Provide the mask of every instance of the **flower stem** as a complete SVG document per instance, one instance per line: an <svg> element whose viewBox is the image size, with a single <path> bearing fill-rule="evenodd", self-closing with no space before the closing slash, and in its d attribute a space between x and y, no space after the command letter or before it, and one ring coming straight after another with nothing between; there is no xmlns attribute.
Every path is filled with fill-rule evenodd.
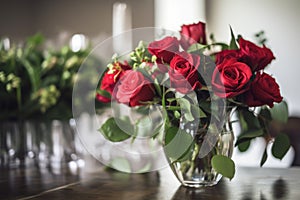
<svg viewBox="0 0 300 200"><path fill-rule="evenodd" d="M162 95L162 105L163 109L162 113L163 111L164 120L164 124L166 129L169 128L169 120L166 107L166 101L165 97L166 99L165 95L166 97L165 87L163 87L162 90L163 90Z"/></svg>

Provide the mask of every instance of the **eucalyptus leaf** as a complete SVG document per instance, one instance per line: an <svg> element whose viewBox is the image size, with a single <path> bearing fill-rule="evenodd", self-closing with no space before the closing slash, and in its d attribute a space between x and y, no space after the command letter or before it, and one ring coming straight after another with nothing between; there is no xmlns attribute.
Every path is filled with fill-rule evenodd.
<svg viewBox="0 0 300 200"><path fill-rule="evenodd" d="M244 127L243 131L251 129L257 129L261 128L261 126L258 119L254 114L253 112L248 110L249 109L240 109L239 112L240 117L243 117L245 124L246 122L246 127Z"/></svg>
<svg viewBox="0 0 300 200"><path fill-rule="evenodd" d="M201 118L206 118L207 116L203 110L199 107L198 106L198 105L191 104L192 110L191 110L193 114L193 116L195 116Z"/></svg>
<svg viewBox="0 0 300 200"><path fill-rule="evenodd" d="M122 157L117 157L113 159L109 165L111 167L115 169L120 171L129 173L131 172L131 168L130 164L128 160Z"/></svg>
<svg viewBox="0 0 300 200"><path fill-rule="evenodd" d="M190 52L195 52L200 50L200 51L206 48L208 46L206 45L200 44L198 43L194 43L196 44L192 44L188 49L187 52L192 53Z"/></svg>
<svg viewBox="0 0 300 200"><path fill-rule="evenodd" d="M171 161L172 162L178 161L181 158L186 155L187 151L188 153L191 148L193 143L193 137L189 134L187 133L183 130L179 129L176 127L170 127L166 132L164 140L164 149L166 154Z"/></svg>
<svg viewBox="0 0 300 200"><path fill-rule="evenodd" d="M273 108L270 109L271 116L273 120L275 120L279 122L286 123L288 120L288 106L286 102L284 101L280 102L282 103L274 104Z"/></svg>
<svg viewBox="0 0 300 200"><path fill-rule="evenodd" d="M147 162L149 163L145 163L147 164L136 172L138 173L145 173L150 172L152 167L152 163L151 162Z"/></svg>
<svg viewBox="0 0 300 200"><path fill-rule="evenodd" d="M249 130L245 132L240 134L235 145L236 146L248 140L250 140L254 138L262 136L264 134L263 129L258 129L254 130Z"/></svg>
<svg viewBox="0 0 300 200"><path fill-rule="evenodd" d="M263 135L263 133L264 133L262 129L259 129L255 130L249 130L246 132L242 133L239 137L239 139L252 138L258 137Z"/></svg>
<svg viewBox="0 0 300 200"><path fill-rule="evenodd" d="M214 155L211 161L212 167L213 167L215 171L219 173L225 177L229 178L230 180L234 177L235 171L235 165L233 161L228 157L223 155Z"/></svg>
<svg viewBox="0 0 300 200"><path fill-rule="evenodd" d="M184 98L179 98L178 101L181 107L182 113L183 111L184 116L187 121L193 121L194 119L191 109L191 105L190 101Z"/></svg>
<svg viewBox="0 0 300 200"><path fill-rule="evenodd" d="M290 147L290 142L289 138L286 134L280 133L282 134L277 135L271 149L272 155L276 158L280 159L280 160L285 156L288 151Z"/></svg>
<svg viewBox="0 0 300 200"><path fill-rule="evenodd" d="M250 146L251 142L251 140L247 140L243 142L241 142L237 145L240 152L244 152L248 150Z"/></svg>
<svg viewBox="0 0 300 200"><path fill-rule="evenodd" d="M118 142L123 141L129 138L130 138L134 131L132 125L125 121L123 121L119 119L116 122L116 118L112 118L114 117L110 118L103 124L99 130L104 137L110 141L114 142ZM123 130L125 129L133 131L130 133L126 133L128 132ZM119 125L122 126L120 129ZM121 123L122 122L124 123Z"/></svg>
<svg viewBox="0 0 300 200"><path fill-rule="evenodd" d="M174 114L175 118L179 119L181 116L180 112L176 110L175 109Z"/></svg>
<svg viewBox="0 0 300 200"><path fill-rule="evenodd" d="M152 136L154 134L155 136L155 133L153 133L153 129L155 124L153 123L152 119L148 116L144 116L137 121L135 125L134 135L140 137ZM149 135L150 134L152 135Z"/></svg>
<svg viewBox="0 0 300 200"><path fill-rule="evenodd" d="M269 109L265 107L261 109L259 113L260 116L267 120L271 121L272 119L271 113Z"/></svg>

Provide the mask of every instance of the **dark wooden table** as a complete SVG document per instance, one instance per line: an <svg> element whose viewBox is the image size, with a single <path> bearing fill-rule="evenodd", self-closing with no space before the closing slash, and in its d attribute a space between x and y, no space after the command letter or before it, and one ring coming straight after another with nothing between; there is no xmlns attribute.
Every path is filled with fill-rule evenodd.
<svg viewBox="0 0 300 200"><path fill-rule="evenodd" d="M235 178L231 181L224 179L216 186L212 187L193 189L182 187L177 181L169 169L165 169L158 172L152 172L144 174L129 174L108 170L98 164L98 165L72 172L66 168L61 170L41 169L34 167L28 167L11 169L3 168L0 169L0 199L52 199L82 200L89 199L103 199L108 200L112 199L123 200L181 200L185 199L228 200L264 200L281 199L300 200L300 168L279 169L261 168L238 168Z"/></svg>

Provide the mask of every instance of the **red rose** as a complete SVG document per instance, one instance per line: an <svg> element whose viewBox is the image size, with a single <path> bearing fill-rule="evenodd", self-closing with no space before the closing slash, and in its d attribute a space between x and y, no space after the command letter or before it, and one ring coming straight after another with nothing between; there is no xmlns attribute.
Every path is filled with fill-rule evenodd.
<svg viewBox="0 0 300 200"><path fill-rule="evenodd" d="M276 82L274 78L269 75L265 73L259 74L261 73L257 73L256 77L252 83L250 87L250 90L245 93L245 97L244 100L247 105L255 107L256 106L268 105L273 108L274 102L278 103L282 101L283 97L281 96L279 86Z"/></svg>
<svg viewBox="0 0 300 200"><path fill-rule="evenodd" d="M156 56L158 60L156 61L161 62L169 63L170 61L173 57L176 52L178 52L179 48L179 40L178 42L177 38L168 36L161 40L151 42L148 46L148 50L151 54Z"/></svg>
<svg viewBox="0 0 300 200"><path fill-rule="evenodd" d="M190 46L195 43L206 44L206 38L205 27L205 23L200 22L196 24L182 25L181 28L181 32L180 30L181 36L180 43L183 48L184 49L186 50Z"/></svg>
<svg viewBox="0 0 300 200"><path fill-rule="evenodd" d="M216 66L216 68L213 73L212 80L212 88L216 95L222 98L231 98L236 96L244 92L248 89L250 79L251 79L252 74L251 70L247 64L239 62L234 59L228 59L226 60L225 60L220 64Z"/></svg>
<svg viewBox="0 0 300 200"><path fill-rule="evenodd" d="M177 91L181 93L186 94L197 88L201 88L201 84L199 80L199 75L197 70L200 64L200 56L193 54L189 54L186 52L180 52L171 60L169 74L171 87L174 87Z"/></svg>
<svg viewBox="0 0 300 200"><path fill-rule="evenodd" d="M264 53L264 57L260 60L260 66L259 64L258 69L264 69L267 65L271 63L272 60L275 59L275 58L272 51L264 45L263 44L262 52Z"/></svg>
<svg viewBox="0 0 300 200"><path fill-rule="evenodd" d="M217 53L215 59L216 57L216 65L217 65L221 63L226 59L234 59L238 60L240 58L240 54L239 50L224 50L222 51Z"/></svg>
<svg viewBox="0 0 300 200"><path fill-rule="evenodd" d="M155 89L153 85L150 81L146 79L142 73L138 71L129 70L124 73L124 74L120 80L117 87L116 91L114 91L116 100L120 103L123 103L128 105L132 107L134 106L143 105L143 102L153 100L153 99L155 95Z"/></svg>
<svg viewBox="0 0 300 200"><path fill-rule="evenodd" d="M241 56L240 60L241 62L245 62L247 64L251 67L252 71L258 71L263 69L275 58L271 50L268 48L264 46L265 47L260 47L249 41L245 40L242 38L240 38L239 41Z"/></svg>
<svg viewBox="0 0 300 200"><path fill-rule="evenodd" d="M112 67L107 70L104 75L101 81L100 90L104 90L108 92L108 93L112 95L113 89L114 91L115 86L119 79L123 76L125 71L132 68L130 67L126 61L124 64L123 64L119 62L115 62L117 63L113 63ZM102 102L106 103L111 101L111 99L104 96L100 94L96 94L96 99Z"/></svg>

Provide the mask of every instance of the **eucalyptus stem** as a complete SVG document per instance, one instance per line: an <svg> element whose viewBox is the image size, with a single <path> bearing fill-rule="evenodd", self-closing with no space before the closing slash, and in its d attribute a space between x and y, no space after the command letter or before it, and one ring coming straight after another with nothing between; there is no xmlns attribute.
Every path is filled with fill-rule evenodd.
<svg viewBox="0 0 300 200"><path fill-rule="evenodd" d="M162 104L163 110L164 122L165 126L169 126L169 121L168 114L166 108L166 96L165 98L166 94L165 87L163 87L162 90L163 90L162 95Z"/></svg>

